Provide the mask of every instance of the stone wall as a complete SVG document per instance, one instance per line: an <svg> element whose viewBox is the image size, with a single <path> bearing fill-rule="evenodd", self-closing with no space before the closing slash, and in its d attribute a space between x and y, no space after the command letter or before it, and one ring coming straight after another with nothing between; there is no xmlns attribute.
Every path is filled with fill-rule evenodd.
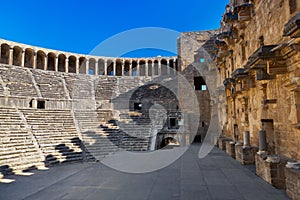
<svg viewBox="0 0 300 200"><path fill-rule="evenodd" d="M285 168L286 182L286 191L289 197L294 200L300 199L300 189L299 191L300 185L300 171L296 169L291 169Z"/></svg>

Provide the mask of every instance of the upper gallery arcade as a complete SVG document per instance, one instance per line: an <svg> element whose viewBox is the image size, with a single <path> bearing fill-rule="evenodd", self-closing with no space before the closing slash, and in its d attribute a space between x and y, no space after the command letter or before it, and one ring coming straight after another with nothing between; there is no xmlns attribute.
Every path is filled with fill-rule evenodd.
<svg viewBox="0 0 300 200"><path fill-rule="evenodd" d="M43 48L37 47L0 39L0 63L5 64L37 69L61 72L81 74L118 76L157 76L171 74L178 70L178 63L176 57L163 57L159 56L150 58L118 58L87 55L65 52ZM163 65L167 67L162 67Z"/></svg>

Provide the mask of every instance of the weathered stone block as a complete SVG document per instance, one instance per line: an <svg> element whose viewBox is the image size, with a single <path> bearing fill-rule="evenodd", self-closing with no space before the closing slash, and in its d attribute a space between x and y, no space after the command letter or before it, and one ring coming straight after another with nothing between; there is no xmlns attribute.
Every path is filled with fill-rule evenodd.
<svg viewBox="0 0 300 200"><path fill-rule="evenodd" d="M220 149L225 151L226 149L226 141L233 141L231 139L224 137L220 137L218 141L218 145Z"/></svg>
<svg viewBox="0 0 300 200"><path fill-rule="evenodd" d="M258 150L258 147L251 146L247 147L239 145L236 145L235 148L236 160L240 162L240 163L244 165L248 165L255 164L255 156Z"/></svg>
<svg viewBox="0 0 300 200"><path fill-rule="evenodd" d="M284 159L271 159L269 158L265 159L261 156L257 154L255 156L256 174L275 187L279 189L284 189L286 184L285 178L284 167L285 169L286 160Z"/></svg>
<svg viewBox="0 0 300 200"><path fill-rule="evenodd" d="M233 158L235 158L235 142L228 140L226 142L225 140L226 148L226 153Z"/></svg>
<svg viewBox="0 0 300 200"><path fill-rule="evenodd" d="M284 173L285 171L286 181L286 192L289 197L294 200L296 200L300 199L300 170L285 168Z"/></svg>

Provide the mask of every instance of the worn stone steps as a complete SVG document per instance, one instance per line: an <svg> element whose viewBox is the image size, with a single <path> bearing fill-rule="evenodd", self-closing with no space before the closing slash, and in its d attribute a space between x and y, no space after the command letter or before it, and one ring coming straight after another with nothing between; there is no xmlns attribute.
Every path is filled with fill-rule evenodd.
<svg viewBox="0 0 300 200"><path fill-rule="evenodd" d="M83 160L83 150L81 147L81 141L77 132L77 130L74 124L73 118L70 110L42 110L44 111L33 109L23 109L23 111L28 123L32 127L32 131L35 136L44 155L46 159L45 161L47 165L51 165L60 163L65 162L70 162L79 161Z"/></svg>

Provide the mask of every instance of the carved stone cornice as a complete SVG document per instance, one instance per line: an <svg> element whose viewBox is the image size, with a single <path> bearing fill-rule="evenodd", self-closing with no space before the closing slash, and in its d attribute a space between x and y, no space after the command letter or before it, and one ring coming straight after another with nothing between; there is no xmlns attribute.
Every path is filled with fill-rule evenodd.
<svg viewBox="0 0 300 200"><path fill-rule="evenodd" d="M300 12L298 12L295 16L290 19L284 26L283 36L288 36L292 38L299 38L300 36Z"/></svg>

